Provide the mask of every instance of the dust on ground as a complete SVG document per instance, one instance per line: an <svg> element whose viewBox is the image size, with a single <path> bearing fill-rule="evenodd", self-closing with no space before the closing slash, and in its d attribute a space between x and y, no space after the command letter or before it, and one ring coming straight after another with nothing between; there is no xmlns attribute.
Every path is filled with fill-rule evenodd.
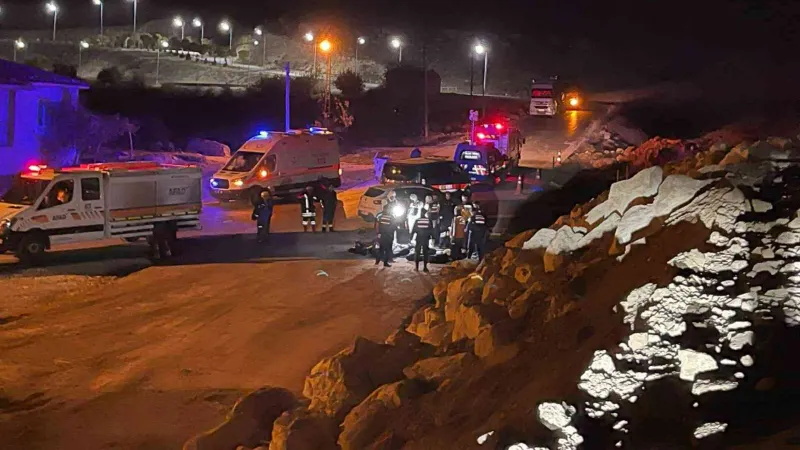
<svg viewBox="0 0 800 450"><path fill-rule="evenodd" d="M70 276L0 278L0 289L4 292L0 325L0 429L4 449L177 449L189 436L215 425L241 393L266 385L284 386L300 393L304 377L314 363L348 345L356 335L381 340L399 325L417 301L431 291L433 278L410 271L411 265L401 261L391 269L376 269L369 260L299 260L291 261L151 267L123 278Z"/></svg>

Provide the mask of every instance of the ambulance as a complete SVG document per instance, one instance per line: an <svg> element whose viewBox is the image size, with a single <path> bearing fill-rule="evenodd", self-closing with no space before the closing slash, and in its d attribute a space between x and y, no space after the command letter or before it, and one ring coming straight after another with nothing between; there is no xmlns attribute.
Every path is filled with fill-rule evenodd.
<svg viewBox="0 0 800 450"><path fill-rule="evenodd" d="M57 170L50 169L44 166L34 165L15 179L11 187L0 199L0 252L14 252L20 260L37 261L52 245L96 241L114 238L132 240L151 237L157 230L174 239L179 230L200 229L201 197L201 169L193 166L165 165L152 162L127 162L91 164Z"/></svg>
<svg viewBox="0 0 800 450"><path fill-rule="evenodd" d="M334 134L324 128L311 128L303 130L294 130L287 132L271 132L263 131L257 136L249 140L234 154L223 168L214 174L210 181L211 195L221 201L248 200L255 202L263 191L268 190L278 197L301 193L307 186L317 186L322 183L328 183L335 187L341 186L341 167L338 141Z"/></svg>

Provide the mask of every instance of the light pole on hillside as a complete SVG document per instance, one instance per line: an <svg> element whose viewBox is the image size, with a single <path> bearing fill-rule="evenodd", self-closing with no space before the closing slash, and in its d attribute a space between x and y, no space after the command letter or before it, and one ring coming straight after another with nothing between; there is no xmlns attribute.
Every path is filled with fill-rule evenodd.
<svg viewBox="0 0 800 450"><path fill-rule="evenodd" d="M359 63L358 54L359 46L367 44L366 43L366 39L363 37L358 37L357 40L357 44L355 48L355 72L357 76L359 72Z"/></svg>
<svg viewBox="0 0 800 450"><path fill-rule="evenodd" d="M486 110L486 92L487 82L488 60L488 49L483 44L479 42L474 46L474 50L475 54L479 56L483 55L484 62L483 73L482 96L482 114L485 118Z"/></svg>
<svg viewBox="0 0 800 450"><path fill-rule="evenodd" d="M23 50L27 47L26 46L25 42L20 38L16 40L15 39L13 48L14 50L13 55L13 59L15 63L17 60L17 52Z"/></svg>
<svg viewBox="0 0 800 450"><path fill-rule="evenodd" d="M402 57L403 43L401 39L397 37L391 39L390 43L391 47L397 50L398 50L398 63L402 65Z"/></svg>
<svg viewBox="0 0 800 450"><path fill-rule="evenodd" d="M204 36L204 24L200 18L196 17L192 22L194 27L196 28L200 28L200 42L201 46L203 44Z"/></svg>
<svg viewBox="0 0 800 450"><path fill-rule="evenodd" d="M79 44L78 48L79 52L79 59L78 63L77 72L79 72L81 68L82 64L82 54L83 50L85 50L89 48L89 43L86 41L81 41Z"/></svg>
<svg viewBox="0 0 800 450"><path fill-rule="evenodd" d="M261 37L262 53L262 66L266 68L266 36L264 31L262 27L258 25L254 30L255 35Z"/></svg>
<svg viewBox="0 0 800 450"><path fill-rule="evenodd" d="M137 18L138 0L126 0L133 3L133 34L135 35L137 32Z"/></svg>
<svg viewBox="0 0 800 450"><path fill-rule="evenodd" d="M312 70L312 76L316 77L316 71L317 51L317 47L315 43L315 38L313 32L308 32L304 34L304 38L307 42L311 43L314 50L314 54Z"/></svg>
<svg viewBox="0 0 800 450"><path fill-rule="evenodd" d="M56 39L57 24L57 20L59 9L55 2L50 2L46 4L46 8L47 12L53 14L53 27L52 40L55 41Z"/></svg>
<svg viewBox="0 0 800 450"><path fill-rule="evenodd" d="M99 6L100 12L100 36L103 36L104 32L104 4L103 0L93 0L93 4L96 6Z"/></svg>
<svg viewBox="0 0 800 450"><path fill-rule="evenodd" d="M185 23L181 17L179 16L178 16L173 19L173 26L177 28L180 28L181 32L181 41L183 41L185 37Z"/></svg>
<svg viewBox="0 0 800 450"><path fill-rule="evenodd" d="M160 41L158 45L156 46L157 52L156 78L156 86L160 86L159 78L160 64L160 54L162 49L166 50L169 46L169 42L167 41Z"/></svg>
<svg viewBox="0 0 800 450"><path fill-rule="evenodd" d="M232 50L233 32L233 26L227 21L222 21L219 26L220 30L224 32L228 32L229 34L229 49Z"/></svg>

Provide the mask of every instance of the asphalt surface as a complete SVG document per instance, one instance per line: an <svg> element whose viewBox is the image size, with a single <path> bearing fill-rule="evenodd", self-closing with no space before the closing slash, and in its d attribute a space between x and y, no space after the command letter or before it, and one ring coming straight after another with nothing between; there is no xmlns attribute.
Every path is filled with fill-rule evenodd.
<svg viewBox="0 0 800 450"><path fill-rule="evenodd" d="M587 130L604 119L609 110L607 106L599 104L593 104L590 109L575 111L563 111L554 117L532 116L525 116L519 119L517 125L525 140L522 148L520 166L540 169L553 168L560 150L563 161L585 141L585 137Z"/></svg>

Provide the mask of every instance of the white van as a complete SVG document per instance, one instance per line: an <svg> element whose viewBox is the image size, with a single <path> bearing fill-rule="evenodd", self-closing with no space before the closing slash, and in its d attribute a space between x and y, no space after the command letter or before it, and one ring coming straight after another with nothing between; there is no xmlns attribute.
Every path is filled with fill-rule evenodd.
<svg viewBox="0 0 800 450"><path fill-rule="evenodd" d="M287 132L262 132L257 136L247 141L231 158L223 168L214 174L210 181L212 196L222 201L239 200L247 200L254 201L265 190L270 190L277 196L285 196L298 193L304 190L306 186L327 182L336 187L341 186L341 169L338 142L333 133L321 128L312 128L307 130L295 130Z"/></svg>

